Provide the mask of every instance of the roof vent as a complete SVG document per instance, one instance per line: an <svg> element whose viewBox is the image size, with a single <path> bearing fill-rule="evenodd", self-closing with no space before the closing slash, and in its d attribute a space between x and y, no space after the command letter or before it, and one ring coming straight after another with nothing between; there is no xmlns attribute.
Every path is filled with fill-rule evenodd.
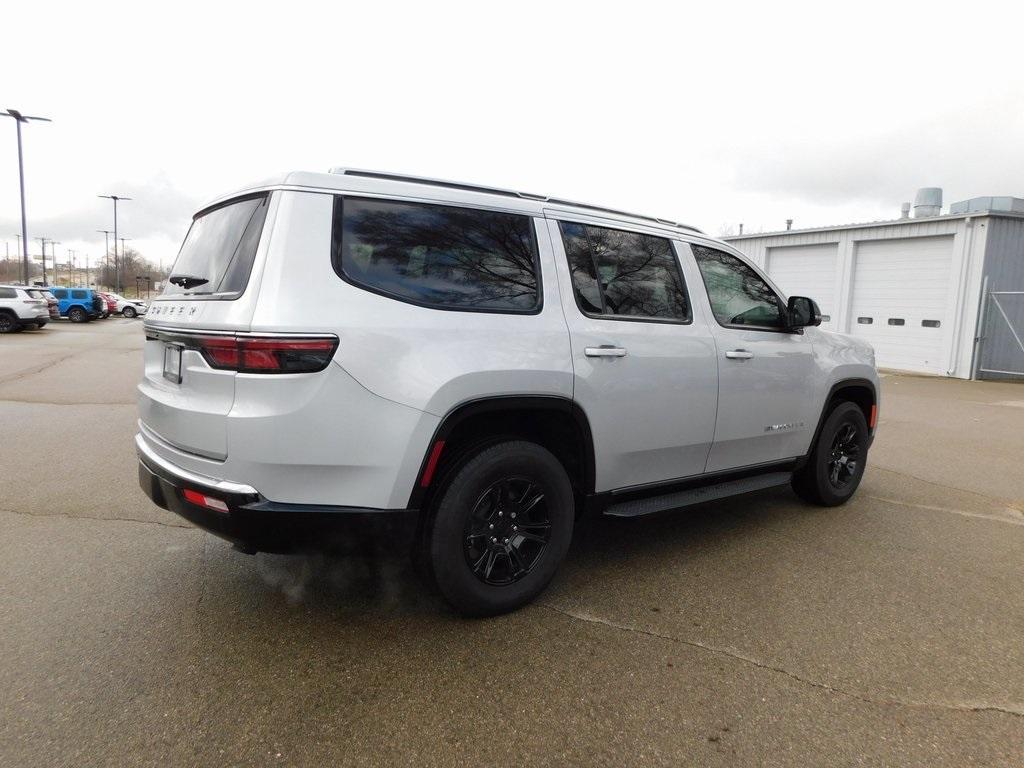
<svg viewBox="0 0 1024 768"><path fill-rule="evenodd" d="M934 187L925 187L918 190L915 196L913 209L915 218L931 217L940 215L942 204L942 189Z"/></svg>

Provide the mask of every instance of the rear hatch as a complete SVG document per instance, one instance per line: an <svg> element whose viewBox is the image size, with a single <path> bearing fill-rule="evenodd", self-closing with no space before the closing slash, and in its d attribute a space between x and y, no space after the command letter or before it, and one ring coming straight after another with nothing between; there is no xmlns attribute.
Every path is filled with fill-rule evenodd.
<svg viewBox="0 0 1024 768"><path fill-rule="evenodd" d="M145 320L144 376L139 386L139 410L143 433L182 451L219 461L227 457L226 418L234 402L236 369L215 366L220 358L211 357L211 350L249 329L258 290L258 280L250 278L266 247L264 233L273 198L269 192L230 200L196 214L162 293L152 304Z"/></svg>

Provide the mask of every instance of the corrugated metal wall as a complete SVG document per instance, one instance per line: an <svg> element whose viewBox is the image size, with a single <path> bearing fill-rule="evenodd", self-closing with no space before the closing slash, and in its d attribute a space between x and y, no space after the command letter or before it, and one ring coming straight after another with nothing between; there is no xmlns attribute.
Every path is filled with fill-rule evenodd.
<svg viewBox="0 0 1024 768"><path fill-rule="evenodd" d="M1024 292L1024 219L993 217L988 222L989 227L983 275L987 280L987 291L977 365L978 378L1024 379L1024 350L1020 347L1024 337L1024 293L1013 294L1013 292Z"/></svg>

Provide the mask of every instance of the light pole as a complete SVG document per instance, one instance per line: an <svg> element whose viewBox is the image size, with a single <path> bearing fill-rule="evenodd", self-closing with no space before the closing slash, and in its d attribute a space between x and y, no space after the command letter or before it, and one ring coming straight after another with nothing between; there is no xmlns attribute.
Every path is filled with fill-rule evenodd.
<svg viewBox="0 0 1024 768"><path fill-rule="evenodd" d="M21 237L24 275L24 285L29 283L29 267L28 244L24 178L22 140L21 135L21 125L30 121L41 121L50 122L49 118L23 115L20 111L8 108L6 111L0 112L0 115L13 118L16 122L20 189L21 219L22 232Z"/></svg>
<svg viewBox="0 0 1024 768"><path fill-rule="evenodd" d="M72 249L67 249L69 265L69 284L72 288L76 282L75 275L75 255L76 251Z"/></svg>
<svg viewBox="0 0 1024 768"><path fill-rule="evenodd" d="M120 275L118 266L117 247L117 231L118 227L117 222L117 205L119 200L132 200L124 196L110 195L98 195L98 197L112 199L113 203L113 211L114 217L113 221L114 227L113 231L115 243L114 256L115 282L115 293L121 294L120 283Z"/></svg>
<svg viewBox="0 0 1024 768"><path fill-rule="evenodd" d="M109 236L113 232L106 230L97 230L97 232L101 232L105 234L105 276L109 281ZM116 246L116 239L115 244Z"/></svg>
<svg viewBox="0 0 1024 768"><path fill-rule="evenodd" d="M47 283L46 276L45 247L47 242L52 242L48 238L44 237L38 237L34 239L40 240L41 246L41 255L43 278L43 282L44 286Z"/></svg>
<svg viewBox="0 0 1024 768"><path fill-rule="evenodd" d="M57 253L56 246L61 243L58 241L48 240L51 246L52 262L53 269L52 269L54 281L56 284L57 276ZM44 258L44 283L46 283L45 260Z"/></svg>
<svg viewBox="0 0 1024 768"><path fill-rule="evenodd" d="M123 273L126 268L126 251L125 242L134 238L122 238L119 238L121 242L121 280L124 276ZM119 239L115 237L115 253L116 251L116 240Z"/></svg>

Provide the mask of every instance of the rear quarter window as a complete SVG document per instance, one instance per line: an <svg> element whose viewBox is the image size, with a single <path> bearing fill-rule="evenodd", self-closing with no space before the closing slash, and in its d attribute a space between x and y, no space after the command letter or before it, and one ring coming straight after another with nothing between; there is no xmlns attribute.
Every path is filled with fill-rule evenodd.
<svg viewBox="0 0 1024 768"><path fill-rule="evenodd" d="M532 313L540 310L541 302L537 247L532 219L525 215L461 207L335 196L331 255L334 269L343 279L360 287L413 304L441 309L503 313Z"/></svg>
<svg viewBox="0 0 1024 768"><path fill-rule="evenodd" d="M16 298L17 294L16 290L14 288L0 287L0 298L5 299Z"/></svg>

